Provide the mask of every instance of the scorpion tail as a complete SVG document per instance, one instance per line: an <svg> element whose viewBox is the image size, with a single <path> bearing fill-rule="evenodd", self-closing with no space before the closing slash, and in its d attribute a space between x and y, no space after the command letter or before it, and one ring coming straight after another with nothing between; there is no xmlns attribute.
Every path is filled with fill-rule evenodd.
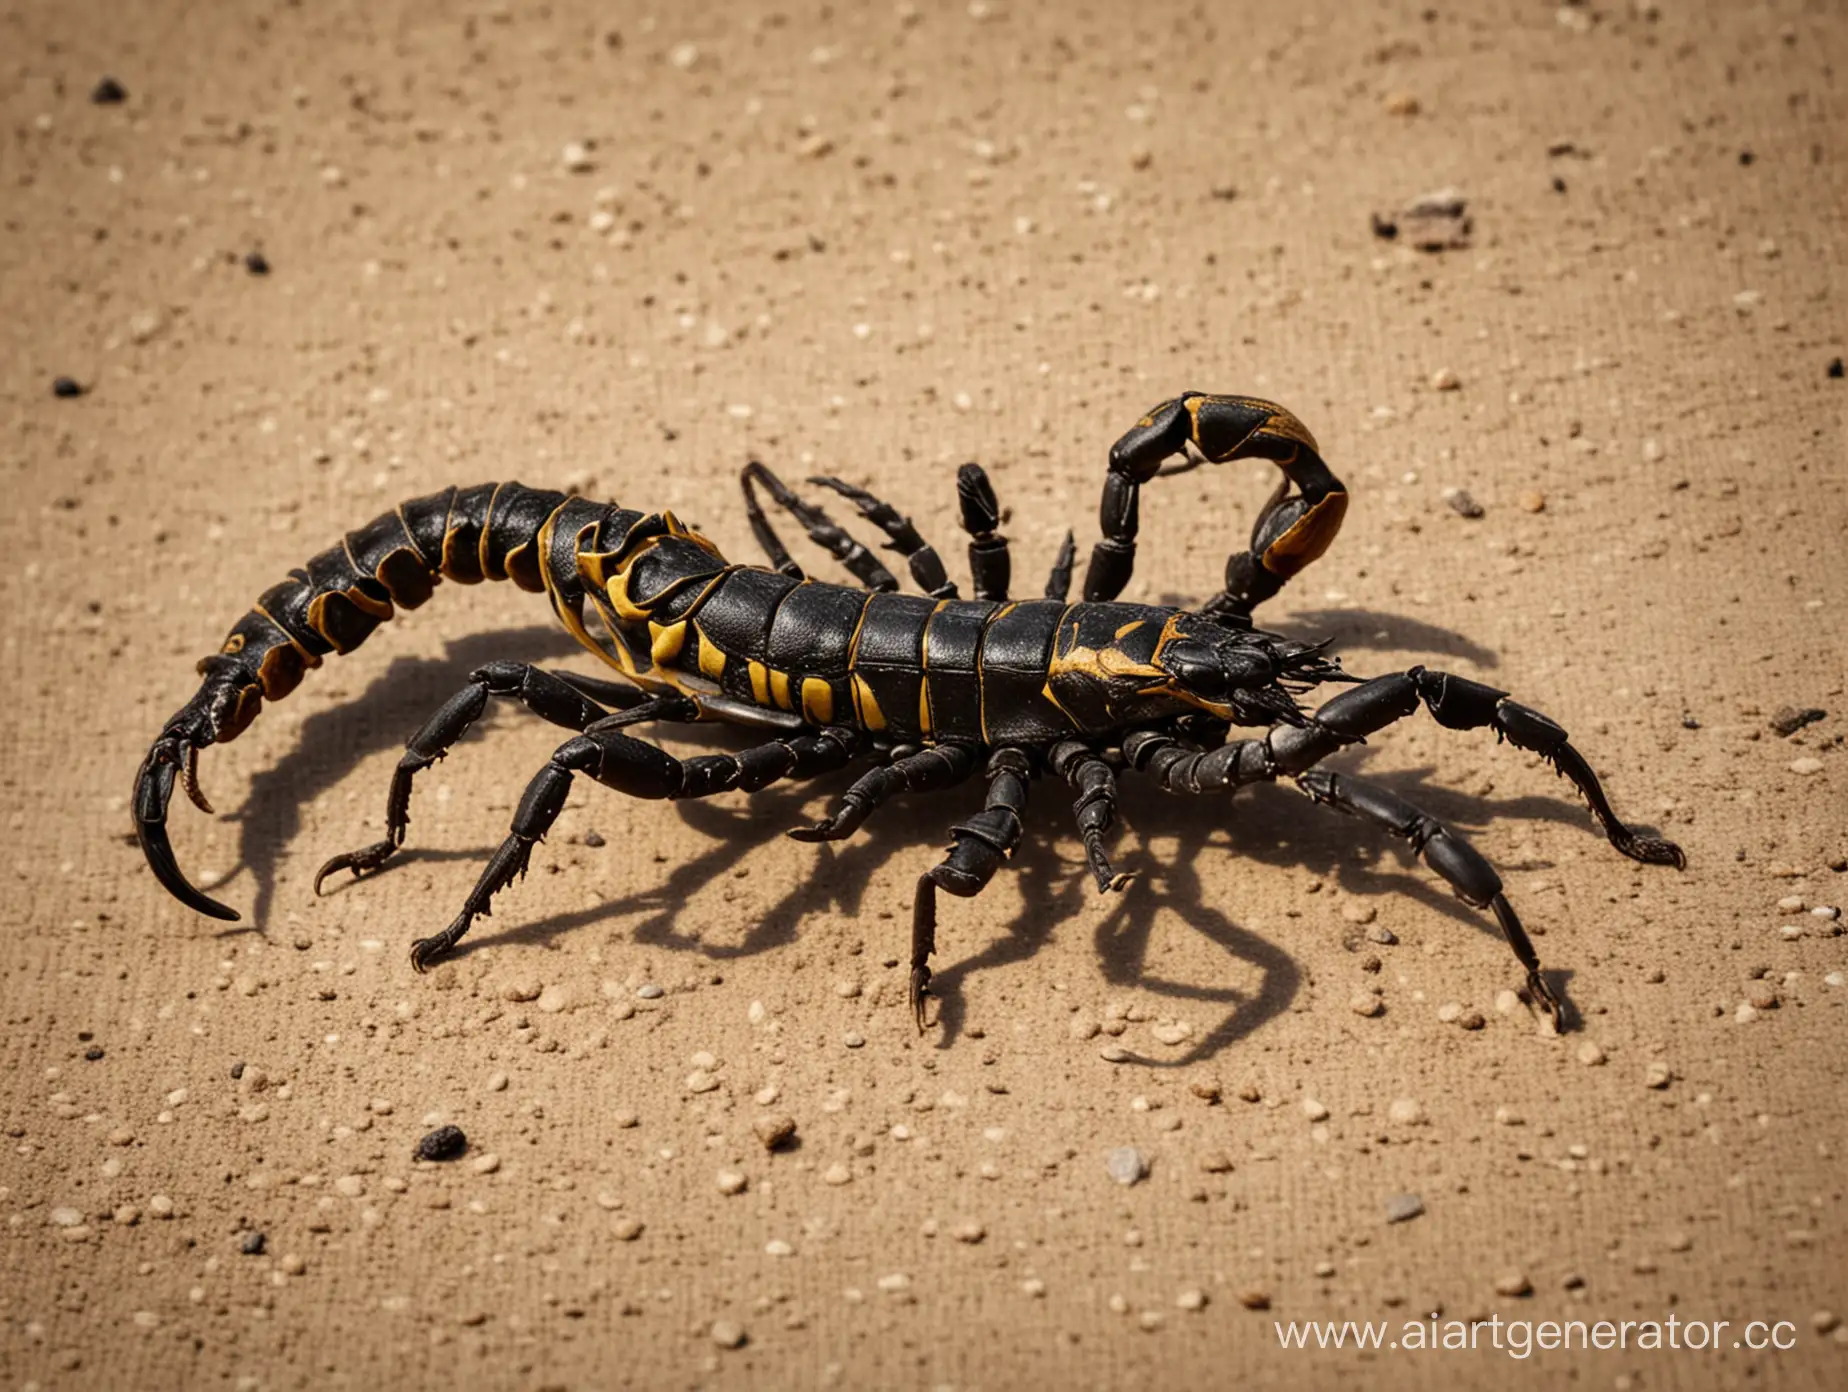
<svg viewBox="0 0 1848 1392"><path fill-rule="evenodd" d="M510 578L522 588L540 593L547 589L540 536L565 496L509 482L444 491L407 502L358 529L268 590L234 626L219 650L197 664L204 681L192 699L166 723L137 773L132 803L137 839L158 882L190 909L231 922L239 913L193 887L180 870L167 834L167 812L176 781L202 811L212 810L199 788L195 771L199 749L233 739L251 723L266 700L282 699L329 653L350 652L399 609L418 608L443 578L466 584Z"/></svg>

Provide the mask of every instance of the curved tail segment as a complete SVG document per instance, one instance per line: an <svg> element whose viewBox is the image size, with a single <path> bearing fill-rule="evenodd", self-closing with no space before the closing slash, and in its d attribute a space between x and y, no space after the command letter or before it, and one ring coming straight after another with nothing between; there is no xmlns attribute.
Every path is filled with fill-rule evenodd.
<svg viewBox="0 0 1848 1392"><path fill-rule="evenodd" d="M137 835L148 863L163 886L188 907L221 920L236 921L240 914L196 889L179 870L166 831L167 812L176 780L201 811L212 811L197 782L198 750L237 737L259 713L264 700L281 700L329 653L347 653L399 610L418 608L443 578L464 584L509 578L526 591L547 592L550 558L541 554L541 533L566 496L509 482L450 489L402 504L354 532L263 593L253 608L235 624L220 649L197 664L204 681L192 699L166 723L137 773L133 801Z"/></svg>

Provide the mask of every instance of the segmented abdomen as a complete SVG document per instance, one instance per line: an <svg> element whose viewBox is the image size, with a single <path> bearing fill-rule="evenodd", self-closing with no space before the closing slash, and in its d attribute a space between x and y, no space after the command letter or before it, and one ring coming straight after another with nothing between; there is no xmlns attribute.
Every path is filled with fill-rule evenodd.
<svg viewBox="0 0 1848 1392"><path fill-rule="evenodd" d="M441 578L467 584L510 578L524 590L546 589L537 542L542 527L565 500L564 494L509 482L450 489L404 503L353 532L266 591L233 628L219 651L198 663L208 689L215 689L216 740L232 739L256 716L264 699L276 700L289 693L328 652L345 653L357 647L399 608L412 609L424 604Z"/></svg>

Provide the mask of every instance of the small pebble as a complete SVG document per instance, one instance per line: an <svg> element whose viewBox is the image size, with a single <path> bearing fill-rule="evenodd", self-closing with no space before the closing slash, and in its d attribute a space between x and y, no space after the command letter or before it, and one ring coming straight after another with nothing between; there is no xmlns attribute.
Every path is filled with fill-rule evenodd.
<svg viewBox="0 0 1848 1392"><path fill-rule="evenodd" d="M1645 1076L1645 1087L1656 1090L1667 1089L1672 1079L1672 1070L1667 1062L1660 1060L1653 1060L1648 1065Z"/></svg>
<svg viewBox="0 0 1848 1392"><path fill-rule="evenodd" d="M822 1175L823 1182L833 1186L840 1186L851 1182L852 1174L849 1168L844 1164L836 1162L827 1169Z"/></svg>
<svg viewBox="0 0 1848 1392"><path fill-rule="evenodd" d="M1808 776L1820 772L1824 766L1821 760L1813 757L1804 756L1790 762L1788 768L1792 773L1802 776Z"/></svg>
<svg viewBox="0 0 1848 1392"><path fill-rule="evenodd" d="M492 1151L478 1156L472 1163L473 1170L476 1174L485 1175L493 1174L500 1168L501 1162L500 1157Z"/></svg>
<svg viewBox="0 0 1848 1392"><path fill-rule="evenodd" d="M1529 489L1520 493L1517 499L1519 506L1526 512L1536 514L1544 510L1547 499L1542 491Z"/></svg>
<svg viewBox="0 0 1848 1392"><path fill-rule="evenodd" d="M243 1234L240 1243L240 1250L243 1255L250 1256L262 1256L266 1248L267 1239L266 1234L260 1231L249 1231Z"/></svg>
<svg viewBox="0 0 1848 1392"><path fill-rule="evenodd" d="M280 1259L279 1266L286 1275L297 1276L304 1274L307 1268L305 1260L297 1254L290 1253L285 1255Z"/></svg>
<svg viewBox="0 0 1848 1392"><path fill-rule="evenodd" d="M794 1119L785 1115L769 1115L758 1118L753 1124L753 1132L766 1150L775 1150L790 1140L796 1132L797 1125Z"/></svg>
<svg viewBox="0 0 1848 1392"><path fill-rule="evenodd" d="M414 1153L416 1159L437 1162L456 1159L466 1151L468 1143L465 1133L458 1126L446 1125L429 1132L418 1141Z"/></svg>
<svg viewBox="0 0 1848 1392"><path fill-rule="evenodd" d="M505 983L501 993L504 1000L513 1003L526 1003L536 1000L542 992L542 985L538 981L528 978L521 978Z"/></svg>
<svg viewBox="0 0 1848 1392"><path fill-rule="evenodd" d="M1330 1117L1330 1112L1326 1105L1313 1098L1304 1098L1300 1104L1302 1112L1310 1122L1315 1123L1326 1121Z"/></svg>
<svg viewBox="0 0 1848 1392"><path fill-rule="evenodd" d="M1431 375L1430 384L1433 389L1439 391L1454 391L1460 388L1460 380L1456 373L1448 368L1440 368Z"/></svg>
<svg viewBox="0 0 1848 1392"><path fill-rule="evenodd" d="M603 848L607 843L606 839L597 831L592 830L585 833L583 840L584 845L591 848Z"/></svg>
<svg viewBox="0 0 1848 1392"><path fill-rule="evenodd" d="M1270 1309L1272 1298L1270 1292L1262 1286L1248 1285L1238 1289L1235 1296L1241 1306L1249 1310L1260 1311Z"/></svg>
<svg viewBox="0 0 1848 1392"><path fill-rule="evenodd" d="M1840 380L1844 378L1844 358L1835 356L1826 366L1826 377L1835 380Z"/></svg>
<svg viewBox="0 0 1848 1392"><path fill-rule="evenodd" d="M119 104L126 100L127 93L123 86L113 77L105 76L93 87L90 97L92 104L103 105Z"/></svg>
<svg viewBox="0 0 1848 1392"><path fill-rule="evenodd" d="M1494 1288L1499 1295L1512 1298L1531 1295L1533 1289L1530 1279L1522 1272L1515 1269L1506 1269L1495 1277Z"/></svg>
<svg viewBox="0 0 1848 1392"><path fill-rule="evenodd" d="M1397 1125L1421 1125L1425 1120L1424 1108L1417 1100L1409 1098L1398 1098L1391 1103L1388 1110L1389 1121Z"/></svg>
<svg viewBox="0 0 1848 1392"><path fill-rule="evenodd" d="M1388 1196L1384 1202L1385 1218L1388 1223L1399 1223L1408 1221L1422 1215L1426 1209L1419 1194L1401 1193Z"/></svg>
<svg viewBox="0 0 1848 1392"><path fill-rule="evenodd" d="M1108 1174L1115 1182L1126 1187L1134 1185L1144 1178L1147 1172L1147 1162L1137 1149L1125 1146L1111 1149L1105 1157L1105 1166Z"/></svg>
<svg viewBox="0 0 1848 1392"><path fill-rule="evenodd" d="M1367 937L1369 941L1382 946L1391 946L1399 943L1396 935L1389 929L1380 925L1375 925L1368 929Z"/></svg>
<svg viewBox="0 0 1848 1392"><path fill-rule="evenodd" d="M85 392L84 386L73 378L66 376L59 376L53 380L52 389L54 397L62 399L70 399L82 396Z"/></svg>
<svg viewBox="0 0 1848 1392"><path fill-rule="evenodd" d="M267 276L272 268L263 253L253 250L242 259L247 273L258 277Z"/></svg>
<svg viewBox="0 0 1848 1392"><path fill-rule="evenodd" d="M1576 1054L1579 1062L1586 1066L1600 1066L1606 1061L1606 1054L1602 1047L1594 1041L1586 1041L1579 1045Z"/></svg>
<svg viewBox="0 0 1848 1392"><path fill-rule="evenodd" d="M1778 736L1789 737L1809 725L1827 719L1827 712L1820 708L1801 708L1787 705L1781 707L1770 717L1769 726ZM1780 907L1786 906L1780 901Z"/></svg>
<svg viewBox="0 0 1848 1392"><path fill-rule="evenodd" d="M1383 108L1387 114L1399 117L1410 117L1418 114L1422 108L1417 95L1402 91L1395 91L1388 94L1383 101Z"/></svg>
<svg viewBox="0 0 1848 1392"><path fill-rule="evenodd" d="M611 1228L612 1234L619 1240L626 1242L633 1241L640 1237L644 1230L644 1223L632 1216L621 1216L612 1221Z"/></svg>
<svg viewBox="0 0 1848 1392"><path fill-rule="evenodd" d="M739 1194L746 1189L748 1182L744 1174L733 1171L720 1171L717 1176L716 1182L720 1193L729 1196Z"/></svg>
<svg viewBox="0 0 1848 1392"><path fill-rule="evenodd" d="M1204 1309L1208 1302L1206 1293L1196 1288L1190 1288L1182 1291L1176 1296L1175 1305L1182 1310L1189 1312L1198 1312Z"/></svg>
<svg viewBox="0 0 1848 1392"><path fill-rule="evenodd" d="M1357 992L1350 999L1349 1005L1353 1013L1367 1018L1378 1017L1384 1010L1383 1001L1377 996L1369 992Z"/></svg>
<svg viewBox="0 0 1848 1392"><path fill-rule="evenodd" d="M987 1235L986 1229L982 1224L975 1222L962 1222L955 1227L952 1234L956 1241L972 1245L981 1243Z"/></svg>
<svg viewBox="0 0 1848 1392"><path fill-rule="evenodd" d="M656 984L650 983L637 988L636 995L641 1000L653 1000L661 998L665 993L664 988Z"/></svg>
<svg viewBox="0 0 1848 1392"><path fill-rule="evenodd" d="M1485 510L1467 489L1460 488L1446 490L1444 497L1448 506L1459 515L1467 519L1479 519L1485 515Z"/></svg>
<svg viewBox="0 0 1848 1392"><path fill-rule="evenodd" d="M594 159L588 146L584 142L574 141L565 144L561 151L561 162L565 169L574 173L585 173L595 168Z"/></svg>
<svg viewBox="0 0 1848 1392"><path fill-rule="evenodd" d="M711 1325L710 1336L713 1342L726 1349L736 1349L742 1347L747 1341L747 1333L740 1325L728 1320L718 1320Z"/></svg>
<svg viewBox="0 0 1848 1392"><path fill-rule="evenodd" d="M686 1077L685 1084L688 1091L697 1094L710 1093L720 1086L719 1080L711 1073L703 1069L696 1069Z"/></svg>

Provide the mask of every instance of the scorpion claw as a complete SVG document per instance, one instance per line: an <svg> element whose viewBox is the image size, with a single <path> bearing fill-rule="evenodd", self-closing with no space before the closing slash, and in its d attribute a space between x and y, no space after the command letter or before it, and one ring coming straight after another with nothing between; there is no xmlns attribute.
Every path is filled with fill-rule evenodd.
<svg viewBox="0 0 1848 1392"><path fill-rule="evenodd" d="M1686 868L1686 855L1678 845L1664 839L1642 836L1630 836L1622 840L1613 839L1613 843L1620 852L1642 863L1664 865L1672 865L1679 870Z"/></svg>
<svg viewBox="0 0 1848 1392"><path fill-rule="evenodd" d="M180 754L178 741L162 741L153 746L138 775L134 795L134 814L137 839L156 878L172 895L194 911L225 921L239 921L239 912L201 892L188 881L179 868L167 834L166 817L176 777L193 790L185 771L196 764L197 746L186 745L187 754ZM193 792L193 800L204 807L201 796Z"/></svg>
<svg viewBox="0 0 1848 1392"><path fill-rule="evenodd" d="M787 836L796 841L810 843L828 841L831 828L830 822L823 821L808 826L791 828L786 831Z"/></svg>
<svg viewBox="0 0 1848 1392"><path fill-rule="evenodd" d="M1564 1033L1566 1028L1564 1005L1537 969L1529 972L1527 984L1535 1003L1548 1011L1552 1018L1556 1032Z"/></svg>
<svg viewBox="0 0 1848 1392"><path fill-rule="evenodd" d="M340 854L330 859L317 871L313 886L316 896L323 894L323 881L329 876L343 870L351 870L356 879L381 868L386 860L398 849L397 843L388 838L355 851Z"/></svg>
<svg viewBox="0 0 1848 1392"><path fill-rule="evenodd" d="M215 815L215 810L198 782L198 747L190 744L186 746L185 760L179 774L180 782L192 803L200 810L208 815Z"/></svg>
<svg viewBox="0 0 1848 1392"><path fill-rule="evenodd" d="M921 1036L927 1028L926 999L930 994L929 985L931 974L929 967L921 964L913 967L910 978L908 995L918 1032Z"/></svg>

